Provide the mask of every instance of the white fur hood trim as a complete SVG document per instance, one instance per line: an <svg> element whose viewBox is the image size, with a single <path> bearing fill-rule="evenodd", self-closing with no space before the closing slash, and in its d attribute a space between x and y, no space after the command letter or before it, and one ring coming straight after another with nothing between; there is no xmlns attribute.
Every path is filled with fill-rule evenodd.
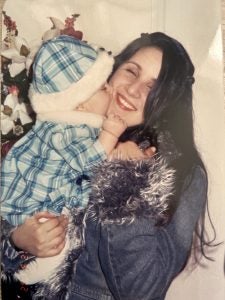
<svg viewBox="0 0 225 300"><path fill-rule="evenodd" d="M114 61L113 56L109 55L106 51L100 51L98 57L93 65L81 79L73 84L66 90L54 93L44 94L36 93L31 86L29 92L29 96L33 109L37 114L50 112L63 111L69 111L73 110L80 104L84 102L92 96L107 80L112 71Z"/></svg>

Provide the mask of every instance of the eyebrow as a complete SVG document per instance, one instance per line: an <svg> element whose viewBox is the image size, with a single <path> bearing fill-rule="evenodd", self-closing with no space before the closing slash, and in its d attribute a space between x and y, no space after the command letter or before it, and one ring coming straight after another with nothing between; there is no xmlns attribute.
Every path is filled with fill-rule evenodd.
<svg viewBox="0 0 225 300"><path fill-rule="evenodd" d="M130 63L135 65L135 66L139 68L137 69L142 69L140 65L137 63L133 61L128 61L125 63Z"/></svg>

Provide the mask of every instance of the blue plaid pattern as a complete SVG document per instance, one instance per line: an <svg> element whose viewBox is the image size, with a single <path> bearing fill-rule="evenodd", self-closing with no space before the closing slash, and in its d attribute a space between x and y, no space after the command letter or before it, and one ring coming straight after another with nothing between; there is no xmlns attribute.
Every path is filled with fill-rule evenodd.
<svg viewBox="0 0 225 300"><path fill-rule="evenodd" d="M32 83L35 90L40 93L47 93L58 92L66 89L73 83L79 81L94 63L97 57L97 52L85 42L76 39L65 35L53 39L44 43L39 50L35 58L33 66L33 81Z"/></svg>
<svg viewBox="0 0 225 300"><path fill-rule="evenodd" d="M81 185L76 182L82 175L91 176L91 168L106 159L106 155L100 142L96 139L99 133L99 129L90 127L84 124L76 126L37 121L36 125L22 138L12 147L2 164L1 185L1 212L3 217L14 226L23 223L26 217L32 215L36 212L46 210L57 214L61 213L63 207L86 206L90 190L90 184L88 180L83 180Z"/></svg>

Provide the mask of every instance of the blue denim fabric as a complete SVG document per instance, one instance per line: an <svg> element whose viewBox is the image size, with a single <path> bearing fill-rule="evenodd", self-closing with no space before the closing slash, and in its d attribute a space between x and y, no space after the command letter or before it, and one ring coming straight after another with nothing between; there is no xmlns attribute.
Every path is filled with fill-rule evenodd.
<svg viewBox="0 0 225 300"><path fill-rule="evenodd" d="M76 270L76 274L74 274L74 278L73 282L72 293L70 300L75 299L83 299L84 295L87 299L109 300L113 299L109 290L103 273L101 267L98 250L101 233L101 225L97 223L92 223L92 220L88 220L87 223L88 230L86 232L85 239L87 242L83 251L79 258Z"/></svg>
<svg viewBox="0 0 225 300"><path fill-rule="evenodd" d="M85 248L78 261L76 272L73 279L72 291L68 300L86 300L90 299L97 300L163 300L170 285L175 276L181 271L185 264L191 247L193 231L206 199L206 181L204 173L200 168L196 168L191 180L184 190L181 197L179 206L171 221L167 226L157 227L148 219L144 218L140 218L131 224L115 225L117 224L103 225L96 220L88 219L87 224L85 238Z"/></svg>

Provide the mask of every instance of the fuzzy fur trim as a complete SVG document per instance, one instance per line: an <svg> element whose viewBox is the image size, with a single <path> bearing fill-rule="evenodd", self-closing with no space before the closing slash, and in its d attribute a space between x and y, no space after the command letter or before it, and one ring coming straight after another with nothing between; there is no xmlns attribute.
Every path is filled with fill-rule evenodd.
<svg viewBox="0 0 225 300"><path fill-rule="evenodd" d="M68 255L69 247L69 240L67 239L65 246L60 254L59 254L55 256L42 258L37 258L28 264L25 269L23 269L14 274L15 278L28 285L37 283L45 280L49 280L53 274L55 274L56 271L58 266L62 264L64 260Z"/></svg>
<svg viewBox="0 0 225 300"><path fill-rule="evenodd" d="M80 104L84 102L92 96L107 80L112 71L114 61L113 57L106 52L100 50L97 59L93 65L81 79L73 84L66 90L54 93L44 94L36 93L32 87L29 91L29 96L33 109L37 114L50 112L63 111L69 111L73 110Z"/></svg>
<svg viewBox="0 0 225 300"><path fill-rule="evenodd" d="M102 127L103 120L103 116L100 115L82 111L69 111L64 114L63 115L61 111L59 112L52 112L40 114L37 115L37 120L42 121L46 121L50 122L67 124L72 125L86 124L90 126L95 128L99 128Z"/></svg>
<svg viewBox="0 0 225 300"><path fill-rule="evenodd" d="M90 200L89 214L103 224L108 224L117 223L115 224L132 223L137 217L144 217L153 219L156 223L165 222L167 217L166 213L169 205L169 199L173 192L175 171L168 167L164 159L155 156L149 159L137 161L118 161L110 162L106 161L93 171L95 175L92 180L92 190Z"/></svg>

